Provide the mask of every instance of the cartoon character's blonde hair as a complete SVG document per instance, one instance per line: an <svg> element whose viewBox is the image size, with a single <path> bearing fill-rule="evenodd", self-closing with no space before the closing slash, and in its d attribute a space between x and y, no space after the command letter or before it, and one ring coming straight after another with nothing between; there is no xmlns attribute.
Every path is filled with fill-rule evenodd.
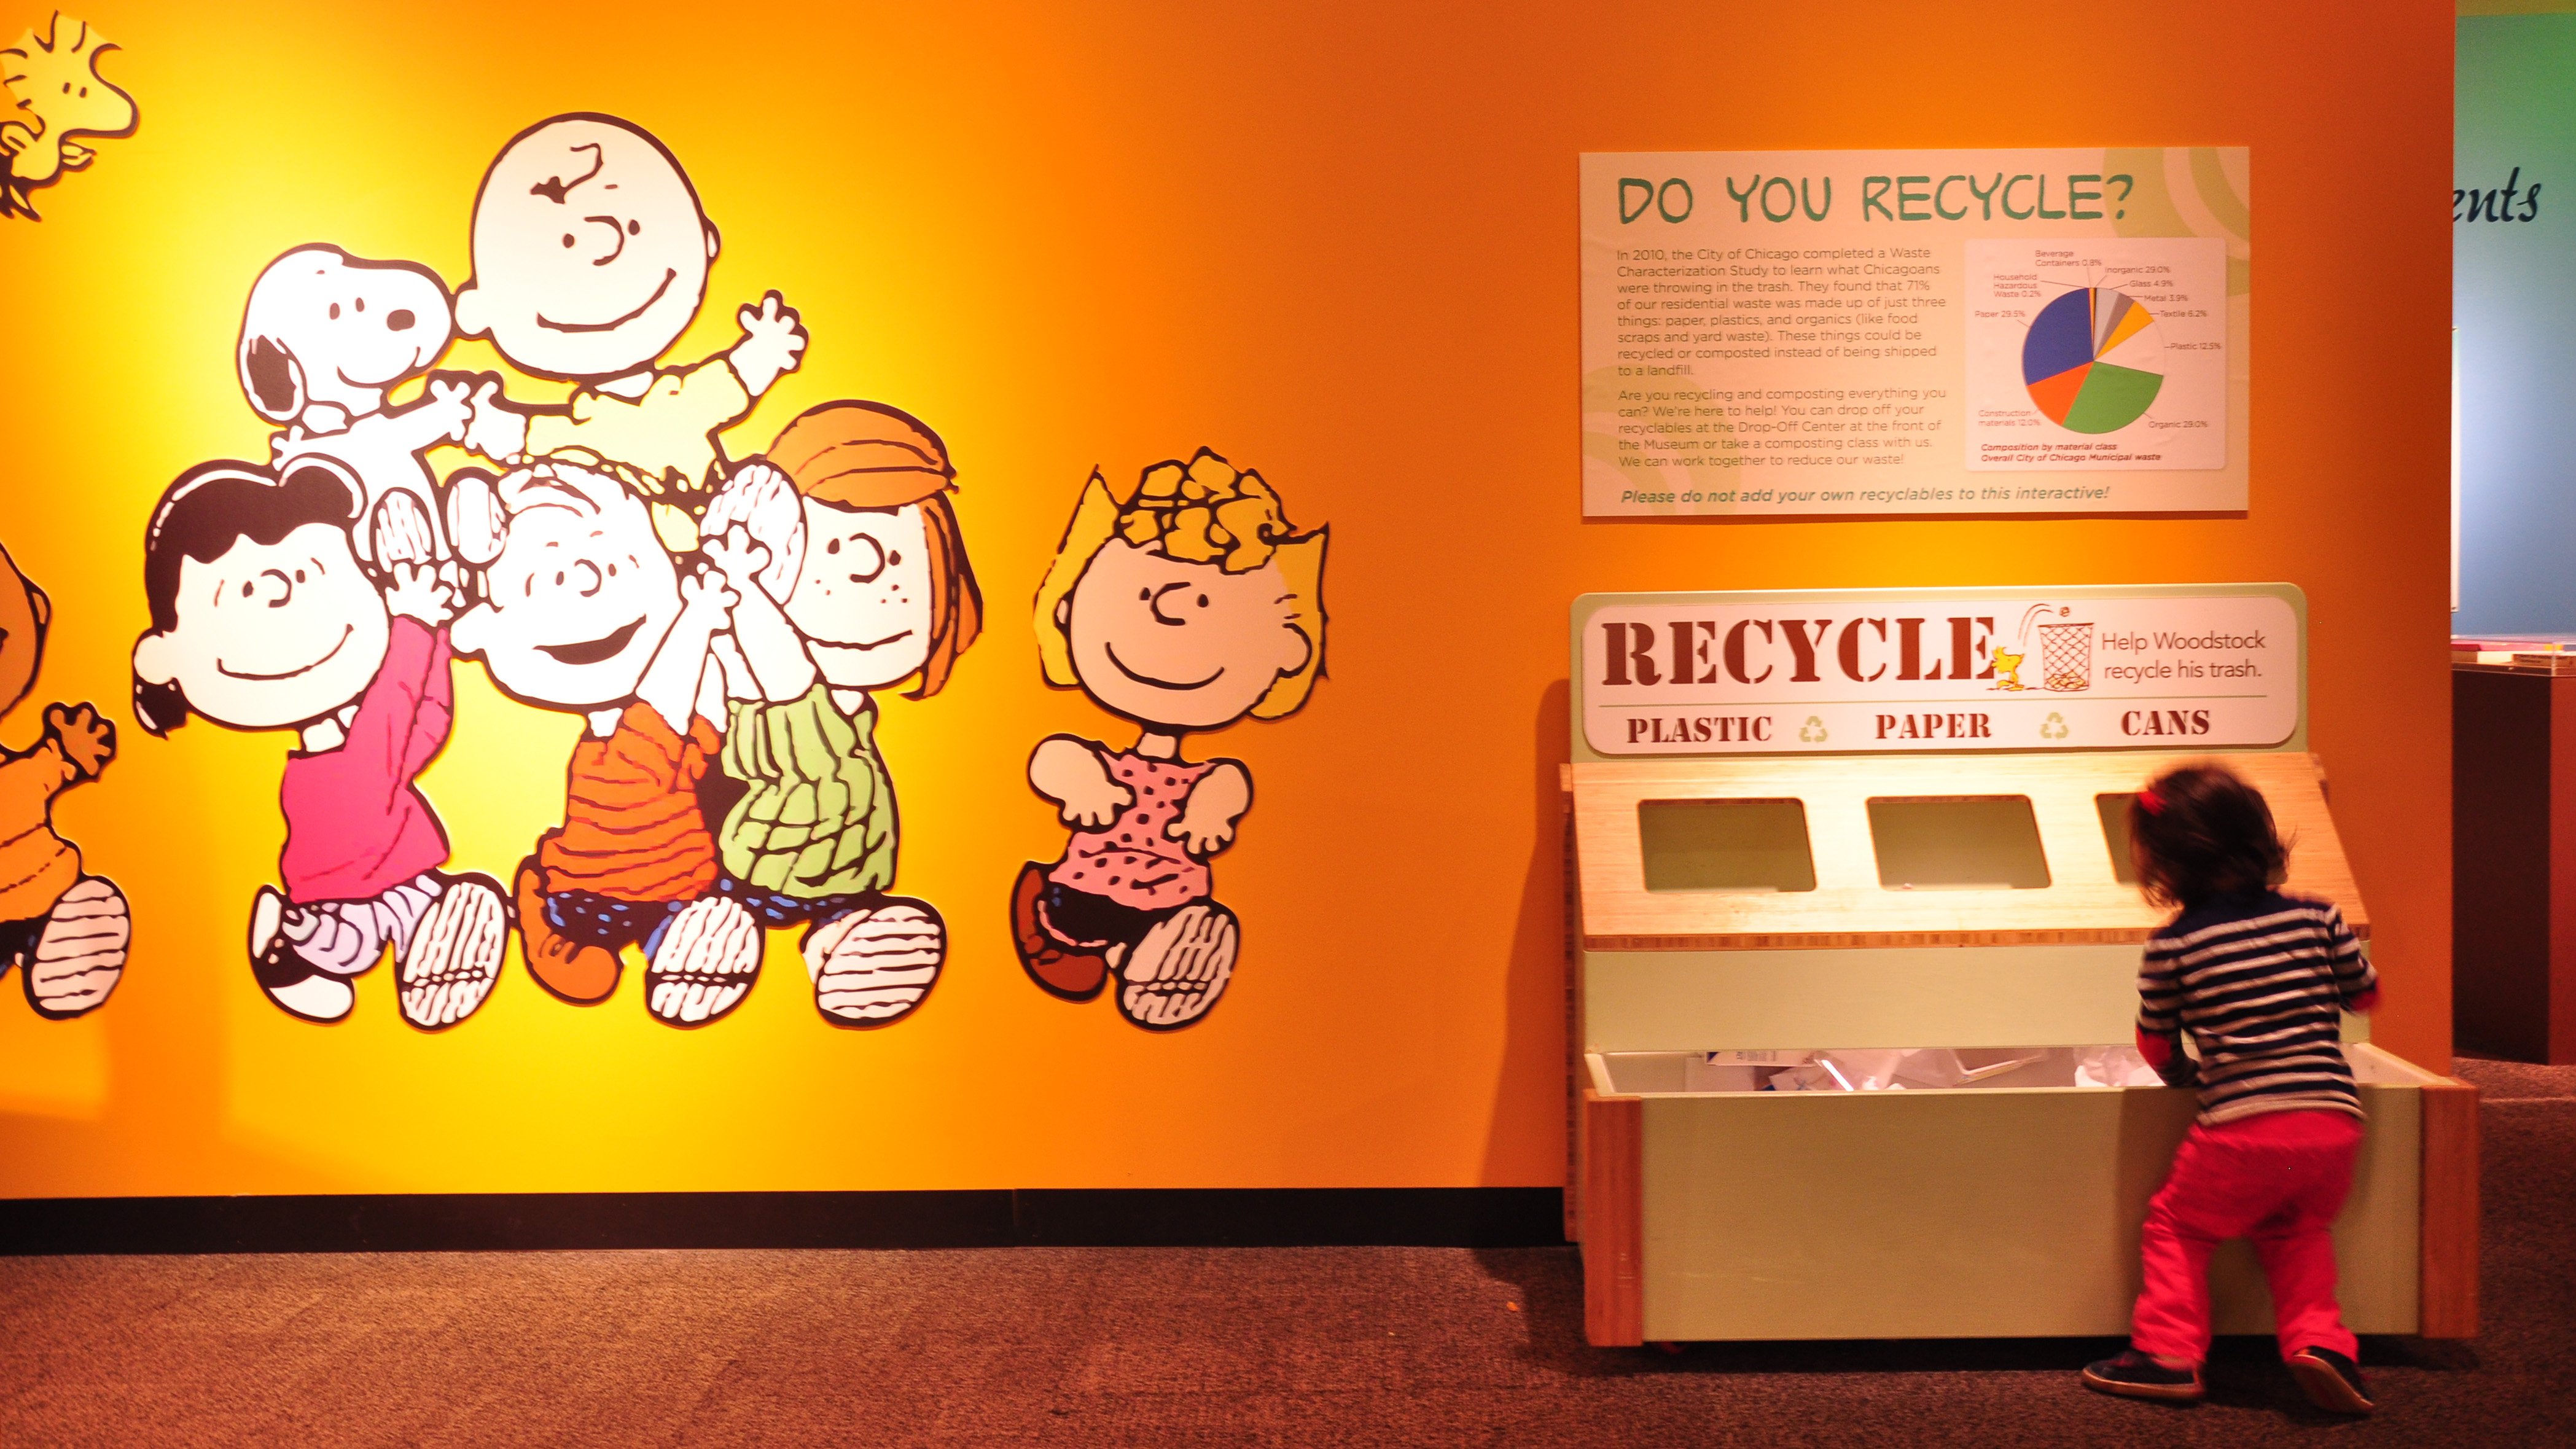
<svg viewBox="0 0 2576 1449"><path fill-rule="evenodd" d="M1171 459L1145 469L1134 486L1116 490L1095 467L1036 597L1034 619L1045 678L1058 688L1080 687L1067 622L1057 616L1097 554L1114 538L1182 562L1215 563L1225 572L1239 575L1276 562L1286 584L1289 623L1310 645L1305 663L1294 673L1281 676L1255 703L1250 716L1271 721L1300 709L1322 671L1327 618L1320 595L1328 528L1295 533L1278 496L1255 471L1237 471L1223 458L1202 447L1187 463Z"/></svg>

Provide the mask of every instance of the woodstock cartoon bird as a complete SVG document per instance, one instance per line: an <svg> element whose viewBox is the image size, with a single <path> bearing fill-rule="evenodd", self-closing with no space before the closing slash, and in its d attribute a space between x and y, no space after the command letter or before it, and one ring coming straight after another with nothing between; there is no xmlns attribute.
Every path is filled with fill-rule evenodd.
<svg viewBox="0 0 2576 1449"><path fill-rule="evenodd" d="M74 137L121 137L133 133L139 116L133 98L98 74L99 57L118 48L102 39L83 21L66 19L57 11L43 40L30 28L12 48L0 49L0 75L15 105L0 112L0 216L17 215L40 220L30 201L33 190L56 183L64 172L84 169L96 153Z"/></svg>

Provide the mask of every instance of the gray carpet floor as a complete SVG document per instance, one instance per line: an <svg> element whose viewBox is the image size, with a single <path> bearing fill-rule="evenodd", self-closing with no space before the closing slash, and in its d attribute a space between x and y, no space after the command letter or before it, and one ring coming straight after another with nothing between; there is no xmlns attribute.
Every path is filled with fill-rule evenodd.
<svg viewBox="0 0 2576 1449"><path fill-rule="evenodd" d="M1944 1445L2504 1445L2576 1443L2570 1328L2576 1328L2576 1072L2470 1062L2462 1070L2484 1086L2486 1333L2473 1343L2365 1342L2382 1413L2355 1424L2309 1412L2263 1341L2226 1341L2212 1366L2212 1401L2182 1409L2107 1399L2081 1389L2074 1369L2117 1344L2079 1340L1695 1346L1678 1353L1592 1350L1581 1341L1579 1268L1570 1249L1013 1249L905 1252L684 1252L23 1258L0 1260L0 1441L10 1445L703 1444L1849 1445L1883 1449Z"/></svg>

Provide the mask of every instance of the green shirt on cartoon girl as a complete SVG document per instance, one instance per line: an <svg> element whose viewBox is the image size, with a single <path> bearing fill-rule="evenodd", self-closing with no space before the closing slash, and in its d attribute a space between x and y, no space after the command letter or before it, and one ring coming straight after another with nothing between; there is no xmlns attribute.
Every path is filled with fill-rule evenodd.
<svg viewBox="0 0 2576 1449"><path fill-rule="evenodd" d="M1269 485L1203 448L1191 461L1158 463L1122 492L1094 472L1037 598L1036 625L1046 677L1140 727L1131 749L1059 734L1042 741L1030 757L1029 781L1073 830L1061 861L1024 867L1011 895L1015 944L1024 967L1041 988L1067 1000L1090 1000L1116 974L1120 1014L1148 1030L1176 1029L1205 1016L1229 983L1240 940L1235 915L1214 899L1208 859L1228 845L1253 796L1249 774L1238 760L1184 761L1184 735L1296 712L1321 671L1325 617L1319 594L1327 531L1294 532Z"/></svg>

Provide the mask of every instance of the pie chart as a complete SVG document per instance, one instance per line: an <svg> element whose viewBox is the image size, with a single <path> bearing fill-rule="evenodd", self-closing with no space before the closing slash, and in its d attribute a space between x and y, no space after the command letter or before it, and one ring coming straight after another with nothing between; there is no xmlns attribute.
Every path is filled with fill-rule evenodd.
<svg viewBox="0 0 2576 1449"><path fill-rule="evenodd" d="M2022 354L2024 381L2031 399L2049 419L2075 433L2111 433L2136 421L2152 405L2162 385L2164 347L2151 312L2124 293L2111 288L2082 288L2068 291L2044 307L2029 328Z"/></svg>

